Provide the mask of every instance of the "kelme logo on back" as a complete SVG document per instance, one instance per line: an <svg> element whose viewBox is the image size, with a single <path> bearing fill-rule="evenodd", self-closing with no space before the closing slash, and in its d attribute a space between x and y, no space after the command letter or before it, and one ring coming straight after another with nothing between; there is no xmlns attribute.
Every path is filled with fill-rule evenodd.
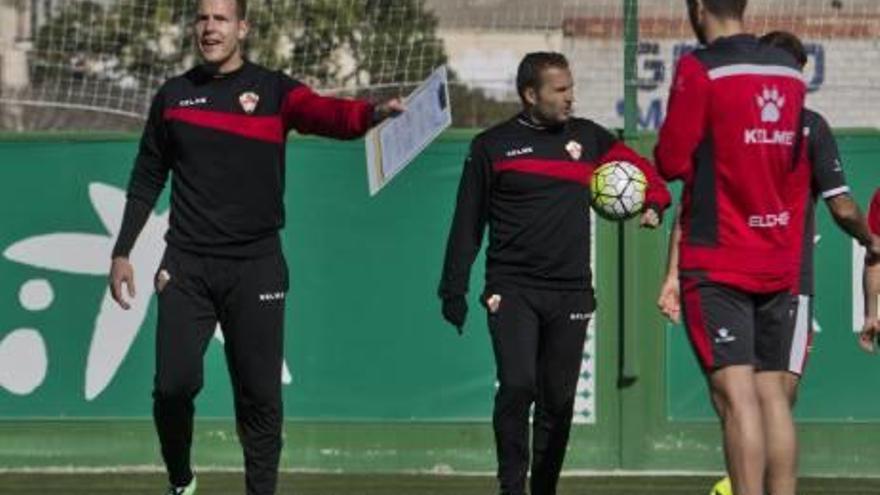
<svg viewBox="0 0 880 495"><path fill-rule="evenodd" d="M777 124L782 118L782 110L786 103L786 99L777 87L765 87L754 99L760 111L760 119L763 124ZM776 129L761 128L745 129L744 140L745 144L774 145L793 146L795 141L795 131L788 131Z"/></svg>

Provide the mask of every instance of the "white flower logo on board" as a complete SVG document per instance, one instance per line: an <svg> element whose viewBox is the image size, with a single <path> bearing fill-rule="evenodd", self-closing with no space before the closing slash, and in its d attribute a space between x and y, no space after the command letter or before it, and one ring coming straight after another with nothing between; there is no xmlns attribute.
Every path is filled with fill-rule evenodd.
<svg viewBox="0 0 880 495"><path fill-rule="evenodd" d="M159 214L151 213L130 255L131 262L135 268L135 286L140 288L131 302L131 309L126 311L118 307L107 288L97 312L86 362L84 394L85 399L90 401L98 397L113 380L143 325L154 291L150 290L153 271L158 266L165 247L164 235L168 227L168 211ZM89 195L95 211L109 234L99 234L79 232L54 232L27 238L14 243L3 251L3 257L18 263L51 271L107 278L110 256L120 227L126 198L124 190L101 183L90 183ZM42 384L49 368L50 354L47 350L41 331L33 328L20 328L8 333L0 342L0 388L17 395L29 395ZM19 292L19 302L27 311L40 311L48 309L55 297L51 284L45 279L33 279L24 283ZM291 384L292 378L285 360L282 371L283 384ZM213 336L222 343L223 339L218 327Z"/></svg>

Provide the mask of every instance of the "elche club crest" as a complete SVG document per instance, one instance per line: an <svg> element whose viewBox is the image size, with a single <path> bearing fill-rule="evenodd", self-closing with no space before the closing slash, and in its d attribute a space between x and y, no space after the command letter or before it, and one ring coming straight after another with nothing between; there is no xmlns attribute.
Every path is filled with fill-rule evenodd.
<svg viewBox="0 0 880 495"><path fill-rule="evenodd" d="M239 97L239 101L241 106L245 113L252 114L255 110L257 106L259 101L259 97L256 93L248 91L249 92L242 93Z"/></svg>
<svg viewBox="0 0 880 495"><path fill-rule="evenodd" d="M582 145L576 141L572 140L566 144L565 148L568 153L572 158L574 160L579 160L582 154Z"/></svg>

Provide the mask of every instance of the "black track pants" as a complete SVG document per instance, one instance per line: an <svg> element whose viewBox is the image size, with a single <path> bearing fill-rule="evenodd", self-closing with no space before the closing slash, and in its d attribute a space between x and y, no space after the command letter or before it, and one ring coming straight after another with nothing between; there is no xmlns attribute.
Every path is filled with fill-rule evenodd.
<svg viewBox="0 0 880 495"><path fill-rule="evenodd" d="M554 495L568 441L587 325L595 304L591 293L524 289L490 290L483 296L485 300L496 294L502 298L496 311L489 310L489 323L496 363L499 386L496 396L493 418L498 460L498 477L503 495L521 495L525 493L525 483L529 465L529 410L534 403L530 495Z"/></svg>
<svg viewBox="0 0 880 495"><path fill-rule="evenodd" d="M170 482L179 486L188 483L192 476L190 457L193 431L194 399L203 385L203 355L219 321L224 336L226 357L233 389L237 429L244 452L247 495L267 495L275 493L281 444L282 409L281 390L284 309L288 280L286 263L281 253L250 259L221 258L191 254L169 246L155 278L159 304L156 344L156 371L154 379L154 417Z"/></svg>

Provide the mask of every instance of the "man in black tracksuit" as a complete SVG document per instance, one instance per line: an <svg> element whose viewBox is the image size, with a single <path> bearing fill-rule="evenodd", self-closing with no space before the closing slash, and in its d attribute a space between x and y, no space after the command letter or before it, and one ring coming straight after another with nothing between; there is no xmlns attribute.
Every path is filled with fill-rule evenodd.
<svg viewBox="0 0 880 495"><path fill-rule="evenodd" d="M193 399L202 387L202 356L218 322L225 336L225 351L233 387L237 428L244 452L248 495L275 494L281 442L282 411L281 392L284 306L289 277L278 234L284 223L283 197L286 136L290 129L344 139L359 137L381 119L403 108L396 99L375 107L367 102L321 97L295 80L242 59L241 44L247 35L246 6L244 0L199 0L195 26L196 44L205 63L164 83L153 100L129 184L123 222L113 254L110 277L111 291L118 304L127 309L122 286L133 296L133 269L127 258L168 177L172 176L170 227L166 236L167 248L154 280L159 303L154 388L154 417L170 482L169 495L193 495L196 486L190 463L194 410Z"/></svg>
<svg viewBox="0 0 880 495"><path fill-rule="evenodd" d="M524 107L521 114L476 136L463 169L439 290L445 319L461 330L468 309L465 301L471 266L481 245L485 226L489 225L485 290L479 299L487 309L499 384L493 415L501 490L504 495L524 495L529 462L529 409L534 404L531 475L531 495L554 495L569 435L574 400L587 325L595 306L590 269L590 231L589 180L594 167L612 160L625 160L642 168L649 181L642 224L655 228L669 202L669 194L651 165L595 122L572 117L573 85L567 61L561 54L540 52L527 55L518 68L517 85Z"/></svg>

